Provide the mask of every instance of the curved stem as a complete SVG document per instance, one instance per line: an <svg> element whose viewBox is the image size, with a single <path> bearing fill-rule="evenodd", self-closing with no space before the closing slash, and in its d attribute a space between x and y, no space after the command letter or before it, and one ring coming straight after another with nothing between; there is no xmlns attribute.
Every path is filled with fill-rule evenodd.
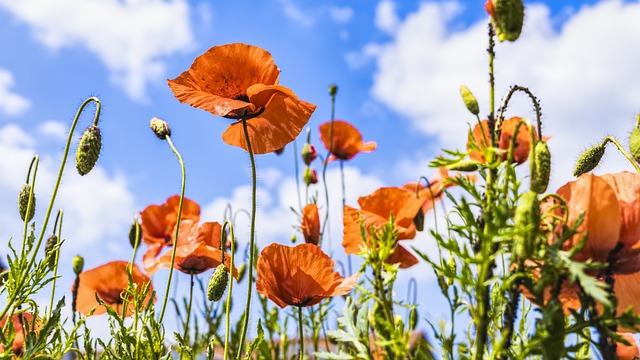
<svg viewBox="0 0 640 360"><path fill-rule="evenodd" d="M178 213L174 233L174 239L172 253L171 264L169 269L169 273L162 306L159 321L161 323L164 316L168 299L172 276L174 271L175 257L178 244L178 237L179 229L183 207L184 196L186 184L186 173L183 159L175 147L170 137L167 134L166 140L172 150L178 159L181 167L181 189Z"/></svg>
<svg viewBox="0 0 640 360"><path fill-rule="evenodd" d="M632 158L622 146L615 138L611 136L607 136L603 142L603 146L607 144L607 142L611 142L615 144L618 149L627 160L633 165L636 172L640 173L640 167L636 161Z"/></svg>
<svg viewBox="0 0 640 360"><path fill-rule="evenodd" d="M254 156L252 149L247 127L246 119L241 119L248 151L250 159L252 172L252 206L250 232L250 251L248 271L248 285L247 298L245 308L245 313L239 345L239 349L237 358L240 358L244 345L248 328L252 296L253 280L253 272L255 260L256 245L255 242L255 227L257 203L257 174Z"/></svg>
<svg viewBox="0 0 640 360"><path fill-rule="evenodd" d="M514 94L519 91L526 93L532 101L536 115L537 129L539 137L542 138L542 134L541 125L542 127L541 118L541 108L539 103L537 99L529 89L523 86L516 85L511 87L511 88L504 99L502 104L499 110L499 115L497 119L498 123L496 127L499 128L500 124L504 119L504 113L513 95Z"/></svg>
<svg viewBox="0 0 640 360"><path fill-rule="evenodd" d="M303 326L302 307L300 306L298 307L299 323L299 360L303 360L304 348L304 341Z"/></svg>

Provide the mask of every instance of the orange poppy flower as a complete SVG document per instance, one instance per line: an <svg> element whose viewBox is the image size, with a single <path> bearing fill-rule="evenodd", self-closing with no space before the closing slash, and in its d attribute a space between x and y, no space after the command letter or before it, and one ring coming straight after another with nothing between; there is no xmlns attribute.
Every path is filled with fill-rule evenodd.
<svg viewBox="0 0 640 360"><path fill-rule="evenodd" d="M340 120L333 120L333 137L331 135L331 122L325 123L319 126L320 138L328 151L331 146L331 154L327 160L327 162L335 160L349 160L361 152L370 152L375 150L377 146L376 141L363 142L362 135L354 126L347 122ZM332 143L331 138L334 138Z"/></svg>
<svg viewBox="0 0 640 360"><path fill-rule="evenodd" d="M270 53L259 47L238 43L213 47L195 59L189 70L172 80L168 80L169 86L178 100L216 115L234 119L251 119L247 123L250 142L254 154L265 154L281 149L296 138L308 121L316 106L301 100L288 88L278 85L279 68L275 64ZM242 122L238 121L231 124L221 137L228 144L248 150L246 143Z"/></svg>
<svg viewBox="0 0 640 360"><path fill-rule="evenodd" d="M106 312L105 306L99 305L96 300L96 296L102 300L105 304L113 308L118 314L122 314L125 306L123 297L124 293L128 286L128 281L127 268L130 264L126 261L113 261L93 269L82 272L79 276L79 284L75 309L86 316L95 307L94 315L102 314ZM132 266L132 280L140 287L151 282L150 278L142 273L136 264ZM128 299L127 303L126 316L132 315L134 310L129 303L133 299ZM153 289L152 284L145 298L145 302L151 301ZM155 296L153 300L155 303Z"/></svg>
<svg viewBox="0 0 640 360"><path fill-rule="evenodd" d="M180 196L174 195L161 205L151 205L145 208L140 214L142 222L141 227L143 242L150 246L143 256L143 265L146 267L153 259L157 257L165 246L173 246L173 241L174 231L178 215ZM192 220L196 222L200 221L200 206L195 202L184 197L181 220Z"/></svg>
<svg viewBox="0 0 640 360"><path fill-rule="evenodd" d="M40 327L40 323L32 324L33 320L33 315L27 312L20 314L14 314L11 318L14 331L14 339L11 348L14 355L18 356L22 355L24 349L25 333L21 321L29 328L34 325L36 329ZM0 330L4 328L9 317L6 314L0 321ZM5 351L4 344L0 343L0 353L3 353Z"/></svg>
<svg viewBox="0 0 640 360"><path fill-rule="evenodd" d="M174 268L184 273L195 275L216 267L222 263L221 238L221 225L216 222L207 222L200 225L196 222L191 220L185 220L180 223L174 266ZM162 255L145 265L145 270L148 275L153 275L159 268L170 268L172 255L172 250L168 250ZM229 269L230 265L230 255L225 255L225 264ZM237 277L235 270L233 274Z"/></svg>
<svg viewBox="0 0 640 360"><path fill-rule="evenodd" d="M368 235L372 236L371 229L380 232L389 221L390 215L394 216L394 229L398 236L398 240L413 239L416 234L416 228L413 221L416 215L422 206L422 201L404 189L393 187L379 188L374 193L358 199L361 210L345 205L343 216L344 228L343 246L347 254L356 254L367 248L361 233L361 222ZM402 246L398 245L393 253L386 261L390 263L399 263L401 268L408 268L418 263L418 259Z"/></svg>
<svg viewBox="0 0 640 360"><path fill-rule="evenodd" d="M527 124L527 126L521 124L516 137L516 142L514 150L514 161L518 164L524 163L528 158L531 146L531 136L528 127L532 125ZM504 151L501 157L504 161L507 159L513 136L516 128L522 119L518 116L503 120L501 127L501 134L498 143L498 148ZM467 143L467 148L469 151L471 142L475 142L475 144L480 150L484 150L490 142L490 138L488 126L488 120L484 119L481 123L482 127L478 124L473 128L472 133L473 137L470 136ZM470 159L480 162L485 163L486 161L482 155L477 149L470 152ZM537 134L534 129L534 137L537 141Z"/></svg>
<svg viewBox="0 0 640 360"><path fill-rule="evenodd" d="M401 187L409 192L414 196L416 196L423 201L422 208L423 214L427 213L434 207L434 203L442 198L445 189L454 186L455 184L451 182L445 182L445 180L450 178L448 171L446 167L439 167L436 173L429 181L428 187L423 186L421 183L409 182ZM466 177L471 181L476 181L477 176L474 174L467 174Z"/></svg>
<svg viewBox="0 0 640 360"><path fill-rule="evenodd" d="M632 360L640 357L640 352L638 347L638 343L632 334L624 332L617 333L622 336L622 338L626 340L631 345L625 345L619 342L617 343L616 348L616 354L619 360Z"/></svg>
<svg viewBox="0 0 640 360"><path fill-rule="evenodd" d="M256 288L258 292L272 300L282 308L290 305L304 307L312 306L329 297L348 294L357 282L357 274L346 278L342 277L338 272L334 271L335 262L317 246L312 244L301 244L295 247L286 246L274 243L263 249L257 261L257 273Z"/></svg>
<svg viewBox="0 0 640 360"><path fill-rule="evenodd" d="M316 245L318 245L320 238L320 221L317 204L307 204L304 208L302 214L302 220L300 228L303 234L306 243L310 243Z"/></svg>

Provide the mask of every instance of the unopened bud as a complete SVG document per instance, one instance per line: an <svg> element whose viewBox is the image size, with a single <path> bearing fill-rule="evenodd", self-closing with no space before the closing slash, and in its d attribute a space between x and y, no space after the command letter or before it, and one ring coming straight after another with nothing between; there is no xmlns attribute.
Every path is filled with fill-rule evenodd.
<svg viewBox="0 0 640 360"><path fill-rule="evenodd" d="M228 282L228 274L226 266L224 264L220 264L216 268L211 277L208 284L207 293L207 298L211 301L217 302L221 299L226 289Z"/></svg>
<svg viewBox="0 0 640 360"><path fill-rule="evenodd" d="M237 271L237 281L238 283L242 281L246 273L247 265L246 263L241 263L238 268Z"/></svg>
<svg viewBox="0 0 640 360"><path fill-rule="evenodd" d="M315 169L310 169L312 168L307 167L303 175L303 179L306 185L308 186L312 184L317 184L318 182L317 173Z"/></svg>
<svg viewBox="0 0 640 360"><path fill-rule="evenodd" d="M424 226L425 214L422 208L421 206L413 220L415 226L417 231L422 231L424 230Z"/></svg>
<svg viewBox="0 0 640 360"><path fill-rule="evenodd" d="M485 7L490 16L495 27L498 40L502 42L506 40L513 42L518 39L522 29L524 18L524 5L522 0L489 0L485 3Z"/></svg>
<svg viewBox="0 0 640 360"><path fill-rule="evenodd" d="M306 142L301 152L301 154L303 161L306 165L310 165L317 157L317 152L314 146Z"/></svg>
<svg viewBox="0 0 640 360"><path fill-rule="evenodd" d="M338 90L338 86L335 84L330 84L329 87L329 93L331 97L336 96Z"/></svg>
<svg viewBox="0 0 640 360"><path fill-rule="evenodd" d="M577 177L594 169L599 163L603 156L605 152L605 146L602 144L597 144L584 151L579 157L576 163L574 170L574 176Z"/></svg>
<svg viewBox="0 0 640 360"><path fill-rule="evenodd" d="M165 140L167 136L171 136L171 130L168 124L168 123L161 119L155 117L150 120L150 127L153 132L159 139L164 140Z"/></svg>
<svg viewBox="0 0 640 360"><path fill-rule="evenodd" d="M84 175L88 174L94 167L99 157L102 143L100 129L94 125L90 125L85 131L82 136L76 152L76 167L79 174Z"/></svg>
<svg viewBox="0 0 640 360"><path fill-rule="evenodd" d="M532 169L531 178L530 189L536 193L541 194L545 192L549 183L551 168L551 154L545 141L538 141L533 149L534 154L531 164L531 171Z"/></svg>
<svg viewBox="0 0 640 360"><path fill-rule="evenodd" d="M479 106L477 101L475 97L469 89L469 88L463 85L460 88L460 93L464 102L465 105L470 112L474 115L478 115L479 113Z"/></svg>
<svg viewBox="0 0 640 360"><path fill-rule="evenodd" d="M142 236L142 229L136 220L131 226L130 229L128 236L131 246L135 249L140 243Z"/></svg>
<svg viewBox="0 0 640 360"><path fill-rule="evenodd" d="M523 259L529 258L533 253L536 247L536 240L539 228L540 220L540 203L538 199L538 194L532 191L528 191L521 196L520 202L515 209L514 222L515 228L522 233L514 238L514 250L516 255Z"/></svg>
<svg viewBox="0 0 640 360"><path fill-rule="evenodd" d="M285 147L282 147L282 148L275 150L274 153L279 156L280 155L284 152Z"/></svg>
<svg viewBox="0 0 640 360"><path fill-rule="evenodd" d="M72 267L75 274L78 275L83 271L84 264L84 260L82 256L78 255L76 255L72 260Z"/></svg>
<svg viewBox="0 0 640 360"><path fill-rule="evenodd" d="M292 243L296 243L297 242L297 238L295 234L292 234L291 237L291 241Z"/></svg>
<svg viewBox="0 0 640 360"><path fill-rule="evenodd" d="M51 234L48 238L45 244L45 256L47 257L48 261L48 265L50 270L54 270L53 269L55 265L57 252L54 247L58 244L58 238L55 234Z"/></svg>
<svg viewBox="0 0 640 360"><path fill-rule="evenodd" d="M640 128L635 127L633 130L630 137L629 144L630 152L632 156L636 162L640 163Z"/></svg>
<svg viewBox="0 0 640 360"><path fill-rule="evenodd" d="M446 166L447 170L453 171L470 172L476 171L478 168L479 163L477 161L469 160L464 160L458 162L454 164L448 165Z"/></svg>
<svg viewBox="0 0 640 360"><path fill-rule="evenodd" d="M409 329L414 330L417 326L418 320L419 322L419 317L418 312L416 308L412 308L410 311L409 316Z"/></svg>
<svg viewBox="0 0 640 360"><path fill-rule="evenodd" d="M18 204L18 208L21 219L28 222L32 220L35 214L36 202L35 194L32 191L32 187L28 184L22 185L19 195ZM31 199L30 207L29 204L29 199Z"/></svg>

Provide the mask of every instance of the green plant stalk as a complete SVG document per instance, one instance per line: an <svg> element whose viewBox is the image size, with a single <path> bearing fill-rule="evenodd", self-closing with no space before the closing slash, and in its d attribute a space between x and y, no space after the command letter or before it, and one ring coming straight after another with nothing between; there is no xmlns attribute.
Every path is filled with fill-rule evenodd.
<svg viewBox="0 0 640 360"><path fill-rule="evenodd" d="M326 172L328 164L328 159L332 152L333 148L333 135L334 131L335 111L335 107L336 95L332 93L331 98L331 115L330 132L329 147L327 155L323 162L323 168L322 172L323 184L325 192L326 209L325 218L322 226L321 237L320 242L324 240L325 229L329 223L329 196L328 187L326 179ZM331 237L329 234L328 239L328 253L331 253ZM319 242L319 246L322 244ZM329 228L330 231L330 225Z"/></svg>
<svg viewBox="0 0 640 360"><path fill-rule="evenodd" d="M299 166L297 145L297 141L295 139L293 142L294 152L293 150L294 156L294 172L296 183L296 189L298 201L299 209L300 212L302 212L301 192L300 191L299 170Z"/></svg>
<svg viewBox="0 0 640 360"><path fill-rule="evenodd" d="M245 312L239 346L239 350L237 355L237 359L240 359L244 345L248 328L252 296L253 280L253 272L255 260L256 245L255 242L255 228L257 204L257 174L254 156L252 149L247 126L247 119L241 118L246 142L251 164L252 174L252 206L250 232L250 256L248 270L248 285L247 298L245 308Z"/></svg>
<svg viewBox="0 0 640 360"><path fill-rule="evenodd" d="M231 302L233 286L233 270L235 267L235 262L234 264L236 245L234 231L232 224L228 221L225 221L225 226L228 222L229 226L231 235L231 249L230 270L229 289L227 295L225 310L226 315L225 324L224 352L224 360L228 360L228 353L230 330L230 322ZM223 258L224 256L224 250L223 252Z"/></svg>
<svg viewBox="0 0 640 360"><path fill-rule="evenodd" d="M167 135L166 140L172 150L178 159L181 167L181 189L178 213L174 233L174 241L170 268L162 306L159 318L159 323L163 323L162 322L166 309L166 305L168 300L171 281L174 270L176 251L178 244L179 227L181 219L186 183L186 173L183 159L175 147L169 135Z"/></svg>
<svg viewBox="0 0 640 360"><path fill-rule="evenodd" d="M56 282L57 278L57 274L59 258L59 250L60 249L56 250L53 272L54 271L52 283L52 287L48 312L46 317L50 319L52 310L55 293ZM60 225L58 228L58 245L62 239L61 236L62 221L63 215L63 210L59 210L58 215L56 220L56 224L58 224L58 219ZM56 227L54 224L54 234Z"/></svg>
<svg viewBox="0 0 640 360"><path fill-rule="evenodd" d="M29 198L26 211L26 215L30 213L33 206L35 206L32 201L34 195L35 189L35 185L37 176L37 172L39 163L39 158L36 154L32 159L30 164L25 183L30 184L30 191ZM27 235L28 231L28 227L29 221L28 222L26 216L23 226L23 236L21 250L21 256L25 256ZM32 167L34 171L31 183L29 182L31 175Z"/></svg>
<svg viewBox="0 0 640 360"><path fill-rule="evenodd" d="M299 330L299 360L303 360L304 350L304 340L303 327L303 323L302 306L298 306L298 310Z"/></svg>
<svg viewBox="0 0 640 360"><path fill-rule="evenodd" d="M16 288L21 289L30 273L29 272L35 261L36 256L41 245L44 235L55 201L68 156L75 128L84 109L89 103L94 102L96 103L96 110L94 114L94 118L93 125L97 126L101 110L101 105L100 100L96 97L90 97L82 103L75 116L70 129L62 159L50 202L49 203L36 246L32 250L32 254L23 276L18 279ZM12 308L18 294L14 292L8 300L7 304L0 314L0 318L3 318L7 313Z"/></svg>
<svg viewBox="0 0 640 360"><path fill-rule="evenodd" d="M190 274L190 285L189 300L188 304L187 311L186 319L184 327L184 333L183 338L186 342L187 340L188 332L189 328L190 318L191 313L193 296L194 280L195 275L194 274Z"/></svg>
<svg viewBox="0 0 640 360"><path fill-rule="evenodd" d="M138 221L138 217L136 214L134 217L134 223L136 228L135 235L134 240L135 238L134 246L130 263L128 269L129 275L132 280L133 266L139 245L140 227ZM133 324L134 328L134 332L136 335L136 342L134 352L137 358L139 358L139 347L141 334L138 330L138 326L139 316L138 311L134 311L134 322Z"/></svg>
<svg viewBox="0 0 640 360"><path fill-rule="evenodd" d="M634 167L637 173L640 173L640 167L637 162L633 160L633 159L622 146L615 138L611 136L607 136L603 142L603 145L605 145L609 142L611 142L615 144L618 149L622 154Z"/></svg>
<svg viewBox="0 0 640 360"><path fill-rule="evenodd" d="M527 88L519 85L516 85L511 87L511 88L504 99L502 104L499 110L499 114L498 118L499 124L495 127L499 128L501 124L504 119L504 113L510 101L512 96L518 91L526 93L528 95L534 106L534 110L536 114L537 131L541 140L542 136L542 132L541 109L540 105L534 94ZM517 132L513 133L517 135Z"/></svg>

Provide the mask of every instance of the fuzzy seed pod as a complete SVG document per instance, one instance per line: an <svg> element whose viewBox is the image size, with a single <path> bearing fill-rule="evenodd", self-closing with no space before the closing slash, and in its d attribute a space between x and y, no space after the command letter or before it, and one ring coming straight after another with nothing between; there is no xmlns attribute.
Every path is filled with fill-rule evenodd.
<svg viewBox="0 0 640 360"><path fill-rule="evenodd" d="M424 212L422 208L420 208L417 213L413 220L414 225L415 224L417 232L418 231L423 231L424 229L425 216Z"/></svg>
<svg viewBox="0 0 640 360"><path fill-rule="evenodd" d="M308 186L312 184L317 184L318 182L317 173L315 169L310 169L312 168L307 167L304 172L303 177L304 183Z"/></svg>
<svg viewBox="0 0 640 360"><path fill-rule="evenodd" d="M150 127L153 132L159 139L164 140L165 140L167 136L171 136L171 130L168 124L168 123L161 119L155 117L150 120Z"/></svg>
<svg viewBox="0 0 640 360"><path fill-rule="evenodd" d="M36 202L35 194L31 192L31 187L29 184L25 184L21 189L19 194L18 203L18 208L21 219L28 222L32 220L35 214ZM31 197L31 203L30 208L29 205L29 200ZM27 215L27 209L29 207L29 213Z"/></svg>
<svg viewBox="0 0 640 360"><path fill-rule="evenodd" d="M519 203L515 210L514 221L515 227L523 233L522 235L518 235L514 240L514 247L516 255L523 259L529 258L533 253L536 247L536 240L539 228L540 220L540 204L537 193L530 191L522 195Z"/></svg>
<svg viewBox="0 0 640 360"><path fill-rule="evenodd" d="M474 115L478 115L479 113L479 106L477 101L475 97L469 89L469 88L463 85L460 88L460 93L464 102L465 105L470 112Z"/></svg>
<svg viewBox="0 0 640 360"><path fill-rule="evenodd" d="M238 276L237 281L238 283L242 281L246 273L247 265L246 263L241 263L243 264L240 264L237 270L238 270Z"/></svg>
<svg viewBox="0 0 640 360"><path fill-rule="evenodd" d="M338 86L336 84L333 84L329 85L329 93L332 97L336 95L338 90Z"/></svg>
<svg viewBox="0 0 640 360"><path fill-rule="evenodd" d="M602 144L597 144L584 151L579 157L577 161L574 170L574 176L578 177L583 174L591 171L598 165L602 158L605 152L605 146Z"/></svg>
<svg viewBox="0 0 640 360"><path fill-rule="evenodd" d="M55 265L56 257L56 251L54 251L55 246L58 244L58 238L55 234L51 234L48 238L45 244L45 255L48 256L48 265L50 270L54 270L53 269Z"/></svg>
<svg viewBox="0 0 640 360"><path fill-rule="evenodd" d="M311 164L317 157L317 152L314 146L308 143L305 143L301 152L301 154L303 161L307 166Z"/></svg>
<svg viewBox="0 0 640 360"><path fill-rule="evenodd" d="M485 7L491 16L491 20L495 27L498 40L502 42L506 40L513 42L518 39L522 29L524 18L524 5L522 0L488 0Z"/></svg>
<svg viewBox="0 0 640 360"><path fill-rule="evenodd" d="M135 249L138 244L139 246L142 236L142 228L135 222L131 225L130 230L128 236L131 246ZM137 233L137 238L136 236Z"/></svg>
<svg viewBox="0 0 640 360"><path fill-rule="evenodd" d="M410 311L409 316L409 329L414 330L417 326L417 325L419 318L418 312L416 308L412 308Z"/></svg>
<svg viewBox="0 0 640 360"><path fill-rule="evenodd" d="M221 299L227 287L228 281L228 273L227 269L224 264L220 264L215 270L210 278L208 285L207 292L207 298L211 301L217 302Z"/></svg>
<svg viewBox="0 0 640 360"><path fill-rule="evenodd" d="M636 162L640 163L640 128L635 127L633 130L630 137L629 144L630 152L632 156Z"/></svg>
<svg viewBox="0 0 640 360"><path fill-rule="evenodd" d="M75 274L78 275L83 271L84 264L84 260L82 256L78 255L76 255L72 260L72 267Z"/></svg>
<svg viewBox="0 0 640 360"><path fill-rule="evenodd" d="M102 143L100 130L96 125L91 125L86 129L81 138L76 153L76 167L79 174L84 175L88 174L94 167L99 157Z"/></svg>
<svg viewBox="0 0 640 360"><path fill-rule="evenodd" d="M531 177L530 190L540 194L545 193L549 182L551 166L551 154L545 141L538 141L533 149L534 154L531 164Z"/></svg>
<svg viewBox="0 0 640 360"><path fill-rule="evenodd" d="M447 170L453 171L470 172L476 171L478 168L478 164L480 164L476 161L470 160L464 160L457 163L449 165L446 166Z"/></svg>

